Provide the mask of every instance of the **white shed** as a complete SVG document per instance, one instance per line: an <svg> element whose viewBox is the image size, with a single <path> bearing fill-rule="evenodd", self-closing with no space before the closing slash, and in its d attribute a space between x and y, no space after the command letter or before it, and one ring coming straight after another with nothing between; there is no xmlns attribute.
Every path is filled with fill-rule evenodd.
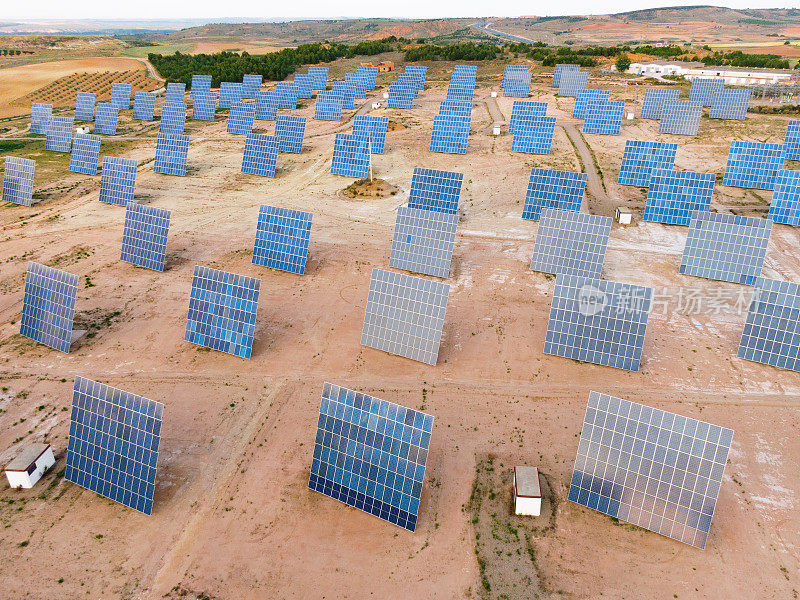
<svg viewBox="0 0 800 600"><path fill-rule="evenodd" d="M538 468L526 466L516 466L514 469L514 481L515 513L519 515L540 516L542 499Z"/></svg>
<svg viewBox="0 0 800 600"><path fill-rule="evenodd" d="M632 220L632 212L628 208L624 207L618 207L616 210L616 215L615 215L617 222L623 225L627 225L631 224Z"/></svg>
<svg viewBox="0 0 800 600"><path fill-rule="evenodd" d="M14 459L6 466L5 471L10 487L15 488L31 488L56 461L50 444L36 443L28 446Z"/></svg>

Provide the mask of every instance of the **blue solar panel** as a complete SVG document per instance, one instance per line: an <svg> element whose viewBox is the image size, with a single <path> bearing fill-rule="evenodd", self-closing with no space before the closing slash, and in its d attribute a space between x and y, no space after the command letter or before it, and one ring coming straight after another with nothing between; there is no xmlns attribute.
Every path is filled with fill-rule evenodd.
<svg viewBox="0 0 800 600"><path fill-rule="evenodd" d="M212 77L211 75L192 75L190 90L190 97L193 98L200 93L211 93Z"/></svg>
<svg viewBox="0 0 800 600"><path fill-rule="evenodd" d="M622 101L604 101L589 108L584 123L583 132L588 133L608 135L619 135L621 128L624 112L625 103Z"/></svg>
<svg viewBox="0 0 800 600"><path fill-rule="evenodd" d="M516 152L520 152L538 154L549 154L551 149L556 121L556 117L549 117L536 116L532 117L521 117L516 121L511 150Z"/></svg>
<svg viewBox="0 0 800 600"><path fill-rule="evenodd" d="M186 84L181 82L168 82L166 86L165 99L164 103L179 102L184 102L184 98L186 89Z"/></svg>
<svg viewBox="0 0 800 600"><path fill-rule="evenodd" d="M167 238L170 219L170 211L160 208L133 203L129 203L126 208L125 221L120 259L138 266L163 272L165 262Z"/></svg>
<svg viewBox="0 0 800 600"><path fill-rule="evenodd" d="M652 88L647 88L645 92L641 111L640 118L645 119L661 119L665 103L678 100L680 95L680 90L676 89Z"/></svg>
<svg viewBox="0 0 800 600"><path fill-rule="evenodd" d="M73 132L73 119L69 117L51 117L47 123L46 138L46 149L51 151L64 152L69 152L71 147Z"/></svg>
<svg viewBox="0 0 800 600"><path fill-rule="evenodd" d="M714 94L712 101L709 117L713 119L745 120L752 92L750 89L724 89Z"/></svg>
<svg viewBox="0 0 800 600"><path fill-rule="evenodd" d="M714 94L724 89L724 80L713 78L694 78L692 81L689 96L689 100L701 103L704 106L711 106Z"/></svg>
<svg viewBox="0 0 800 600"><path fill-rule="evenodd" d="M20 205L31 206L33 202L32 198L35 167L35 160L11 156L6 156L2 190L2 200L8 202Z"/></svg>
<svg viewBox="0 0 800 600"><path fill-rule="evenodd" d="M121 110L126 110L130 108L130 103L132 92L132 87L130 83L112 83L112 86L110 102L115 105Z"/></svg>
<svg viewBox="0 0 800 600"><path fill-rule="evenodd" d="M769 218L775 222L795 226L800 225L800 171L792 170L781 170L777 173L772 201L769 210Z"/></svg>
<svg viewBox="0 0 800 600"><path fill-rule="evenodd" d="M376 82L378 73L378 67L372 67L359 65L356 70L356 74L362 79L364 80L369 90L374 90L376 86Z"/></svg>
<svg viewBox="0 0 800 600"><path fill-rule="evenodd" d="M472 100L466 99L452 99L441 102L438 115L453 116L470 116L472 110L473 104Z"/></svg>
<svg viewBox="0 0 800 600"><path fill-rule="evenodd" d="M413 107L413 101L416 96L417 88L409 84L400 84L396 82L390 85L388 95L387 104L389 108L409 109Z"/></svg>
<svg viewBox="0 0 800 600"><path fill-rule="evenodd" d="M220 82L219 102L218 107L221 109L230 109L232 105L242 99L243 91L243 87L241 83L229 82Z"/></svg>
<svg viewBox="0 0 800 600"><path fill-rule="evenodd" d="M522 101L514 101L512 108L512 113L509 121L508 132L513 135L515 132L516 124L521 118L531 116L546 116L547 104L542 102Z"/></svg>
<svg viewBox="0 0 800 600"><path fill-rule="evenodd" d="M215 117L217 105L217 94L213 92L206 93L197 91L192 97L193 101L192 114L192 120L214 121Z"/></svg>
<svg viewBox="0 0 800 600"><path fill-rule="evenodd" d="M654 169L671 169L674 165L677 149L677 144L671 143L634 140L627 140L625 146L622 162L617 182L622 185L631 185L641 187L647 187L650 183L651 174Z"/></svg>
<svg viewBox="0 0 800 600"><path fill-rule="evenodd" d="M789 122L785 136L784 147L786 160L796 160L800 161L800 120L794 120Z"/></svg>
<svg viewBox="0 0 800 600"><path fill-rule="evenodd" d="M545 353L581 361L638 372L653 293L652 288L560 273L557 277L547 329L544 349Z"/></svg>
<svg viewBox="0 0 800 600"><path fill-rule="evenodd" d="M333 174L351 177L363 178L369 176L370 154L370 138L368 134L352 134L336 133L331 168L331 173Z"/></svg>
<svg viewBox="0 0 800 600"><path fill-rule="evenodd" d="M179 135L184 133L186 117L186 112L187 108L185 103L179 100L166 103L162 106L161 116L159 128L159 132L163 133Z"/></svg>
<svg viewBox="0 0 800 600"><path fill-rule="evenodd" d="M255 99L257 95L261 90L263 76L259 74L243 74L242 89L242 98Z"/></svg>
<svg viewBox="0 0 800 600"><path fill-rule="evenodd" d="M274 177L279 149L279 141L277 137L268 135L256 134L251 132L246 139L241 170L244 173L269 177Z"/></svg>
<svg viewBox="0 0 800 600"><path fill-rule="evenodd" d="M702 104L698 102L686 100L672 100L666 99L663 104L660 124L659 129L659 133L679 135L696 135L698 131L703 108Z"/></svg>
<svg viewBox="0 0 800 600"><path fill-rule="evenodd" d="M345 76L345 83L349 85L353 92L355 98L359 98L362 99L366 97L367 90L369 89L368 81L356 74L348 73Z"/></svg>
<svg viewBox="0 0 800 600"><path fill-rule="evenodd" d="M259 209L259 213L252 262L256 264L296 274L304 274L307 258L313 214L301 211L262 205Z"/></svg>
<svg viewBox="0 0 800 600"><path fill-rule="evenodd" d="M477 65L455 65L454 68L452 78L459 78L459 77L475 79L477 74Z"/></svg>
<svg viewBox="0 0 800 600"><path fill-rule="evenodd" d="M733 435L732 430L592 391L590 394L568 495L570 501L632 524L699 548L705 547Z"/></svg>
<svg viewBox="0 0 800 600"><path fill-rule="evenodd" d="M95 101L95 94L87 92L78 92L76 96L75 120L92 121L94 120Z"/></svg>
<svg viewBox="0 0 800 600"><path fill-rule="evenodd" d="M722 185L769 190L774 188L777 172L783 168L785 159L784 148L783 144L742 141L732 141L730 149Z"/></svg>
<svg viewBox="0 0 800 600"><path fill-rule="evenodd" d="M586 173L579 173L536 168L532 168L522 216L522 219L539 220L540 214L543 208L557 208L565 210L580 211L588 177Z"/></svg>
<svg viewBox="0 0 800 600"><path fill-rule="evenodd" d="M314 91L315 84L314 77L306 74L300 74L298 73L294 75L293 83L297 86L299 93L298 98L308 99L312 98Z"/></svg>
<svg viewBox="0 0 800 600"><path fill-rule="evenodd" d="M231 106L229 116L227 123L227 133L233 134L246 135L252 132L256 109L255 103L250 102L237 101Z"/></svg>
<svg viewBox="0 0 800 600"><path fill-rule="evenodd" d="M406 75L412 78L417 82L417 86L419 90L422 90L425 86L427 74L427 66L406 65L404 69L403 75Z"/></svg>
<svg viewBox="0 0 800 600"><path fill-rule="evenodd" d="M171 175L185 176L186 172L189 140L189 135L181 135L163 134L159 133L157 139L156 152L154 166L154 172Z"/></svg>
<svg viewBox="0 0 800 600"><path fill-rule="evenodd" d="M332 91L320 91L317 95L314 118L318 120L340 121L342 116L342 112L344 100L340 93Z"/></svg>
<svg viewBox="0 0 800 600"><path fill-rule="evenodd" d="M68 353L70 348L78 280L78 276L34 262L29 262L26 273L20 334L57 350Z"/></svg>
<svg viewBox="0 0 800 600"><path fill-rule="evenodd" d="M610 100L610 92L605 90L593 89L583 89L578 94L574 105L572 117L578 119L585 119L589 110L601 104Z"/></svg>
<svg viewBox="0 0 800 600"><path fill-rule="evenodd" d="M279 104L276 93L271 92L259 92L256 99L256 110L255 119L260 120L275 121L277 117L278 104Z"/></svg>
<svg viewBox="0 0 800 600"><path fill-rule="evenodd" d="M329 67L324 67L310 66L308 69L308 73L314 80L314 89L318 90L322 90L326 89L329 70Z"/></svg>
<svg viewBox="0 0 800 600"><path fill-rule="evenodd" d="M415 167L413 172L408 205L410 207L449 213L457 213L463 178L463 174L461 173Z"/></svg>
<svg viewBox="0 0 800 600"><path fill-rule="evenodd" d="M531 79L531 74L526 65L506 65L504 72L502 84L503 92L503 97L528 97L530 91Z"/></svg>
<svg viewBox="0 0 800 600"><path fill-rule="evenodd" d="M103 161L102 169L99 200L104 202L121 206L125 206L134 199L135 182L138 162L132 159L105 156Z"/></svg>
<svg viewBox="0 0 800 600"><path fill-rule="evenodd" d="M369 135L371 140L370 149L373 154L383 154L388 127L388 118L384 117L365 115L355 115L353 123L353 134L358 135Z"/></svg>
<svg viewBox="0 0 800 600"><path fill-rule="evenodd" d="M475 81L468 79L454 79L456 78L450 80L447 90L447 99L465 99L470 100L473 98L475 86Z"/></svg>
<svg viewBox="0 0 800 600"><path fill-rule="evenodd" d="M580 65L576 64L557 64L554 68L554 74L553 79L552 86L557 88L560 87L561 81L561 77L564 72L571 71L580 71Z"/></svg>
<svg viewBox="0 0 800 600"><path fill-rule="evenodd" d="M683 254L679 272L687 275L750 285L761 275L772 226L772 220L700 211L696 211L691 217L687 239Z"/></svg>
<svg viewBox="0 0 800 600"><path fill-rule="evenodd" d="M751 302L745 326L742 335L737 355L741 358L795 371L800 371L800 284L763 278L759 278L754 281L755 294Z"/></svg>
<svg viewBox="0 0 800 600"><path fill-rule="evenodd" d="M52 117L52 104L37 103L33 103L31 113L30 132L34 134L45 134L51 117Z"/></svg>
<svg viewBox="0 0 800 600"><path fill-rule="evenodd" d="M88 134L77 133L74 137L69 166L71 172L93 175L97 173L101 140L99 136Z"/></svg>
<svg viewBox="0 0 800 600"><path fill-rule="evenodd" d="M399 206L392 244L389 266L396 268L444 278L449 277L453 251L455 243L457 223L459 218L457 214L404 206Z"/></svg>
<svg viewBox="0 0 800 600"><path fill-rule="evenodd" d="M341 103L344 109L354 109L355 92L351 84L343 82L335 82L331 85L331 89L330 93L338 95L341 99ZM319 96L324 96L327 92L319 92L317 101L319 102Z"/></svg>
<svg viewBox="0 0 800 600"><path fill-rule="evenodd" d="M98 103L96 109L95 123L93 130L95 134L110 135L115 135L117 129L119 109L117 105L110 103Z"/></svg>
<svg viewBox="0 0 800 600"><path fill-rule="evenodd" d="M557 275L561 273L586 277L600 277L612 224L612 218L603 216L545 207L541 212L530 269Z"/></svg>
<svg viewBox="0 0 800 600"><path fill-rule="evenodd" d="M678 225L689 225L691 217L694 211L709 211L716 177L714 173L703 173L662 169L652 169L643 220Z"/></svg>
<svg viewBox="0 0 800 600"><path fill-rule="evenodd" d="M576 97L582 90L586 89L588 81L588 73L579 71L564 71L561 75L560 82L558 89L558 95L566 97Z"/></svg>
<svg viewBox="0 0 800 600"><path fill-rule="evenodd" d="M196 265L194 271L185 336L185 340L196 344L244 358L250 358L254 339L257 308L261 280Z"/></svg>
<svg viewBox="0 0 800 600"><path fill-rule="evenodd" d="M471 115L462 116L452 115L446 115L439 114L434 117L434 122L433 126L430 146L429 151L434 152L465 154L466 152L471 121Z"/></svg>
<svg viewBox="0 0 800 600"><path fill-rule="evenodd" d="M156 471L164 404L78 376L75 380L70 420L65 479L147 515L151 514L155 489Z"/></svg>
<svg viewBox="0 0 800 600"><path fill-rule="evenodd" d="M323 389L309 483L309 488L412 532L416 527L433 422L432 416L352 390L326 383Z"/></svg>
<svg viewBox="0 0 800 600"><path fill-rule="evenodd" d="M136 120L150 121L154 121L155 102L156 96L154 92L148 92L136 91L134 98L134 102L132 118Z"/></svg>
<svg viewBox="0 0 800 600"><path fill-rule="evenodd" d="M275 96L278 108L285 109L295 109L297 106L297 102L300 92L299 86L292 83L284 82L278 82L276 86Z"/></svg>
<svg viewBox="0 0 800 600"><path fill-rule="evenodd" d="M403 95L410 95L414 98L418 97L420 90L419 80L413 76L400 73L396 81L390 84L389 90L395 89Z"/></svg>
<svg viewBox="0 0 800 600"><path fill-rule="evenodd" d="M301 153L303 142L306 123L306 118L297 116L277 115L276 119L275 136L279 139L280 147L280 151L295 153Z"/></svg>

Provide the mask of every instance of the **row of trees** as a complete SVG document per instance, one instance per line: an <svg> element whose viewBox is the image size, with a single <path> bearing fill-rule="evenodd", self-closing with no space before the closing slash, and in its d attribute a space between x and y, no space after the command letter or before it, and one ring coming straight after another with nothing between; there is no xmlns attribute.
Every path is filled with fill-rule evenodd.
<svg viewBox="0 0 800 600"><path fill-rule="evenodd" d="M479 43L468 42L459 44L439 45L425 44L405 50L405 62L423 61L444 60L452 61L465 60L472 61L491 60L496 58L499 51L498 46L486 43Z"/></svg>

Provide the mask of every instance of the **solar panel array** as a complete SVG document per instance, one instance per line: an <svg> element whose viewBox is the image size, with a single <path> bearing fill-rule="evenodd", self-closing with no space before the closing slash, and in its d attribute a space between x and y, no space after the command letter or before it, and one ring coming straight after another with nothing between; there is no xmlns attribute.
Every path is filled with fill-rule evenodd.
<svg viewBox="0 0 800 600"><path fill-rule="evenodd" d="M588 177L588 174L537 168L532 168L522 215L522 219L539 220L542 209L547 208L556 208L564 210L580 211Z"/></svg>
<svg viewBox="0 0 800 600"><path fill-rule="evenodd" d="M110 135L115 135L117 128L119 107L112 103L98 103L96 109L95 122L93 130L95 134Z"/></svg>
<svg viewBox="0 0 800 600"><path fill-rule="evenodd" d="M458 220L457 214L404 206L400 206L398 210L390 256L390 267L445 278L449 277Z"/></svg>
<svg viewBox="0 0 800 600"><path fill-rule="evenodd" d="M32 106L31 113L30 132L34 134L46 134L50 119L52 116L52 104L38 103L33 103Z"/></svg>
<svg viewBox="0 0 800 600"><path fill-rule="evenodd" d="M170 220L170 211L160 208L132 203L128 203L126 209L121 255L120 259L138 266L159 271L163 271L165 263L167 238Z"/></svg>
<svg viewBox="0 0 800 600"><path fill-rule="evenodd" d="M526 65L506 65L504 71L502 85L504 97L528 97L530 91L531 79L532 76Z"/></svg>
<svg viewBox="0 0 800 600"><path fill-rule="evenodd" d="M237 101L231 105L229 116L227 123L227 133L233 134L246 135L252 132L255 117L256 107L254 103L250 102Z"/></svg>
<svg viewBox="0 0 800 600"><path fill-rule="evenodd" d="M161 117L159 128L160 133L172 134L179 135L184 133L185 127L187 105L182 100L168 102L162 106Z"/></svg>
<svg viewBox="0 0 800 600"><path fill-rule="evenodd" d="M462 116L456 115L438 114L434 118L431 140L429 151L436 152L460 154L465 154L467 148L469 131L471 122L471 115Z"/></svg>
<svg viewBox="0 0 800 600"><path fill-rule="evenodd" d="M77 120L90 121L94 121L95 99L95 94L88 92L77 92L76 99L75 113L74 118Z"/></svg>
<svg viewBox="0 0 800 600"><path fill-rule="evenodd" d="M74 384L65 475L67 480L150 516L152 510L164 404L78 376Z"/></svg>
<svg viewBox="0 0 800 600"><path fill-rule="evenodd" d="M403 83L395 82L390 85L388 95L387 104L389 108L404 109L409 109L413 107L413 101L416 96L418 90L415 86L409 83Z"/></svg>
<svg viewBox="0 0 800 600"><path fill-rule="evenodd" d="M785 156L785 160L800 160L800 120L792 120L788 124L784 142Z"/></svg>
<svg viewBox="0 0 800 600"><path fill-rule="evenodd" d="M297 106L297 101L300 91L298 86L292 83L286 82L279 82L276 84L275 99L278 108L285 109L295 109Z"/></svg>
<svg viewBox="0 0 800 600"><path fill-rule="evenodd" d="M362 345L429 364L436 365L449 292L449 285L439 282L399 273L390 272L375 268L372 272L361 340Z"/></svg>
<svg viewBox="0 0 800 600"><path fill-rule="evenodd" d="M261 280L196 265L194 271L185 336L186 341L244 358L250 358L253 344L258 300Z"/></svg>
<svg viewBox="0 0 800 600"><path fill-rule="evenodd" d="M192 120L214 121L215 117L217 105L217 94L213 92L198 92L193 95Z"/></svg>
<svg viewBox="0 0 800 600"><path fill-rule="evenodd" d="M154 92L149 92L137 91L134 96L134 101L132 118L136 120L150 121L154 121L155 103L156 96Z"/></svg>
<svg viewBox="0 0 800 600"><path fill-rule="evenodd" d="M221 82L219 90L219 100L218 107L221 109L230 109L233 104L241 100L243 96L243 87L241 83L231 82Z"/></svg>
<svg viewBox="0 0 800 600"><path fill-rule="evenodd" d="M699 102L704 106L711 106L715 94L724 90L724 80L715 78L694 78L692 81L689 96L689 101Z"/></svg>
<svg viewBox="0 0 800 600"><path fill-rule="evenodd" d="M374 90L376 86L378 71L378 67L359 65L356 70L356 75L366 82L367 89Z"/></svg>
<svg viewBox="0 0 800 600"><path fill-rule="evenodd" d="M136 160L124 158L106 156L103 161L100 187L99 200L104 202L121 206L125 206L134 200L135 181L138 164Z"/></svg>
<svg viewBox="0 0 800 600"><path fill-rule="evenodd" d="M666 103L679 100L680 90L676 89L650 88L646 88L641 111L640 118L645 119L661 119L663 115L663 110Z"/></svg>
<svg viewBox="0 0 800 600"><path fill-rule="evenodd" d="M132 92L132 87L130 83L112 83L110 103L116 105L121 110L126 110L130 108L130 104Z"/></svg>
<svg viewBox="0 0 800 600"><path fill-rule="evenodd" d="M183 102L186 90L186 84L181 82L168 82L166 86L165 97L165 103L179 102Z"/></svg>
<svg viewBox="0 0 800 600"><path fill-rule="evenodd" d="M312 98L314 91L315 84L314 77L306 74L298 74L300 73L294 75L293 83L297 86L299 93L299 98L308 99Z"/></svg>
<svg viewBox="0 0 800 600"><path fill-rule="evenodd" d="M621 128L624 112L625 103L622 101L605 101L590 107L587 112L583 127L583 132L588 133L608 135L619 135Z"/></svg>
<svg viewBox="0 0 800 600"><path fill-rule="evenodd" d="M633 371L639 370L642 351L653 292L652 288L558 273L556 280L544 347L545 353L581 361Z"/></svg>
<svg viewBox="0 0 800 600"><path fill-rule="evenodd" d="M579 71L570 71L561 72L560 82L558 89L558 95L568 97L576 97L582 90L586 89L588 81L588 73Z"/></svg>
<svg viewBox="0 0 800 600"><path fill-rule="evenodd" d="M25 206L30 206L34 203L32 198L35 167L35 160L11 156L6 156L2 189L2 199L3 201Z"/></svg>
<svg viewBox="0 0 800 600"><path fill-rule="evenodd" d="M331 85L331 89L330 93L338 95L341 99L342 108L350 110L354 108L355 96L355 91L350 83L342 82L335 82ZM319 101L319 95L325 94L325 92L319 92L317 101Z"/></svg>
<svg viewBox="0 0 800 600"><path fill-rule="evenodd" d="M408 206L414 208L418 208L454 214L458 212L458 206L463 179L462 173L415 167L412 177Z"/></svg>
<svg viewBox="0 0 800 600"><path fill-rule="evenodd" d="M308 73L314 80L314 88L317 90L322 90L326 89L329 70L329 67L324 67L310 66L308 69Z"/></svg>
<svg viewBox="0 0 800 600"><path fill-rule="evenodd" d="M583 89L578 94L574 105L572 117L578 119L585 119L590 109L610 100L610 92L605 90L593 89Z"/></svg>
<svg viewBox="0 0 800 600"><path fill-rule="evenodd" d="M517 119L511 147L511 151L538 154L549 154L551 149L554 133L556 121L556 117L538 116L522 117Z"/></svg>
<svg viewBox="0 0 800 600"><path fill-rule="evenodd" d="M418 90L422 90L425 86L427 74L427 66L406 65L402 74L411 78L416 81Z"/></svg>
<svg viewBox="0 0 800 600"><path fill-rule="evenodd" d="M733 435L733 430L591 391L581 434L568 497L571 501L613 517L699 548L705 548Z"/></svg>
<svg viewBox="0 0 800 600"><path fill-rule="evenodd" d="M462 117L466 116L470 116L473 105L472 100L468 99L449 99L440 103L438 115L454 116L458 116Z"/></svg>
<svg viewBox="0 0 800 600"><path fill-rule="evenodd" d="M353 177L362 178L369 176L370 156L370 136L366 135L336 133L331 168L331 174Z"/></svg>
<svg viewBox="0 0 800 600"><path fill-rule="evenodd" d="M254 175L258 175L266 177L275 177L275 172L280 143L276 136L251 133L247 135L245 143L241 172Z"/></svg>
<svg viewBox="0 0 800 600"><path fill-rule="evenodd" d="M697 135L702 114L703 107L701 103L687 100L672 100L666 99L663 104L661 119L659 129L659 133L679 135L688 135L692 136Z"/></svg>
<svg viewBox="0 0 800 600"><path fill-rule="evenodd" d="M26 272L20 334L57 350L68 353L70 348L78 280L78 276L39 263L29 262Z"/></svg>
<svg viewBox="0 0 800 600"><path fill-rule="evenodd" d="M772 220L727 214L696 211L691 217L687 239L683 254L679 272L687 275L750 285L761 275L772 226Z"/></svg>
<svg viewBox="0 0 800 600"><path fill-rule="evenodd" d="M349 85L353 92L355 98L362 99L366 97L366 93L369 88L369 82L357 74L351 73L346 73L344 82Z"/></svg>
<svg viewBox="0 0 800 600"><path fill-rule="evenodd" d="M203 93L211 93L212 77L211 75L197 75L191 75L190 97L193 98L198 94Z"/></svg>
<svg viewBox="0 0 800 600"><path fill-rule="evenodd" d="M524 101L513 101L511 117L509 121L508 132L513 135L516 130L516 125L519 120L526 117L531 117L538 116L542 117L546 116L547 104L542 102Z"/></svg>
<svg viewBox="0 0 800 600"><path fill-rule="evenodd" d="M101 138L97 135L77 133L74 137L69 166L70 171L94 176L97 172L101 142Z"/></svg>
<svg viewBox="0 0 800 600"><path fill-rule="evenodd" d="M585 277L600 277L612 224L612 218L608 217L552 208L544 208L541 212L530 269L556 275L560 273Z"/></svg>
<svg viewBox="0 0 800 600"><path fill-rule="evenodd" d="M252 261L255 264L296 274L304 274L307 259L313 215L312 213L264 205L260 205Z"/></svg>
<svg viewBox="0 0 800 600"><path fill-rule="evenodd" d="M271 92L260 92L257 96L255 104L256 104L256 110L255 119L260 120L275 121L277 117L278 103L276 94Z"/></svg>
<svg viewBox="0 0 800 600"><path fill-rule="evenodd" d="M327 90L318 92L315 107L315 113L314 118L318 120L340 121L342 116L342 112L344 100L342 96L337 92Z"/></svg>
<svg viewBox="0 0 800 600"><path fill-rule="evenodd" d="M716 174L673 170L669 169L652 169L643 220L648 221L679 225L689 225L691 217L694 211L709 211L712 198Z"/></svg>
<svg viewBox="0 0 800 600"><path fill-rule="evenodd" d="M69 152L71 147L73 132L73 119L69 117L51 117L48 122L46 132L46 142L45 146L47 150L61 152Z"/></svg>
<svg viewBox="0 0 800 600"><path fill-rule="evenodd" d="M309 488L410 531L415 531L433 422L432 416L358 392L327 383L323 387L309 483Z"/></svg>
<svg viewBox="0 0 800 600"><path fill-rule="evenodd" d="M745 120L752 92L750 89L724 89L714 94L712 101L709 117L713 119Z"/></svg>
<svg viewBox="0 0 800 600"><path fill-rule="evenodd" d="M475 82L478 68L474 65L456 65L447 88L447 99L464 99L471 100L474 94Z"/></svg>
<svg viewBox="0 0 800 600"><path fill-rule="evenodd" d="M654 169L673 169L677 150L677 144L671 143L634 140L628 140L625 145L622 162L617 182L622 185L631 185L641 187L647 187L650 182L651 174Z"/></svg>
<svg viewBox="0 0 800 600"><path fill-rule="evenodd" d="M159 133L157 139L156 152L154 166L154 172L163 174L185 176L186 172L189 140L189 135L176 135Z"/></svg>
<svg viewBox="0 0 800 600"><path fill-rule="evenodd" d="M277 115L276 119L275 136L278 137L280 144L280 151L295 153L301 153L303 142L306 123L305 117L281 115Z"/></svg>
<svg viewBox="0 0 800 600"><path fill-rule="evenodd" d="M370 145L370 149L373 154L383 154L384 150L389 121L388 117L384 117L368 115L355 115L353 123L353 134L361 136L369 135L371 140Z"/></svg>
<svg viewBox="0 0 800 600"><path fill-rule="evenodd" d="M580 65L576 64L557 64L554 68L554 73L552 86L557 88L560 87L562 74L569 71L580 71Z"/></svg>
<svg viewBox="0 0 800 600"><path fill-rule="evenodd" d="M259 74L244 74L242 82L242 98L255 99L257 95L261 90L263 77Z"/></svg>
<svg viewBox="0 0 800 600"><path fill-rule="evenodd" d="M770 190L774 188L777 172L783 169L785 158L784 148L783 144L742 141L732 141L723 180L723 185L766 190Z"/></svg>
<svg viewBox="0 0 800 600"><path fill-rule="evenodd" d="M796 226L800 224L800 171L792 170L780 170L777 174L771 203L768 216L773 222Z"/></svg>

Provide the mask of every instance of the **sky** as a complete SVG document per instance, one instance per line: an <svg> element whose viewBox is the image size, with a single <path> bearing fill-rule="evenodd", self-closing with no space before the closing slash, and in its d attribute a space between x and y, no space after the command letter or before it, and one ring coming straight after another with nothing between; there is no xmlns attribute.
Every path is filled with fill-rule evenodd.
<svg viewBox="0 0 800 600"><path fill-rule="evenodd" d="M528 0L495 0L490 2L470 0L402 0L397 1L375 0L352 0L339 2L327 0L305 0L301 2L281 2L258 0L230 0L224 3L217 0L135 0L122 1L96 0L32 0L28 2L5 1L0 4L0 20L17 19L147 19L206 18L213 22L214 18L239 18L243 21L283 19L320 19L366 17L418 18L460 17L503 16L593 14L601 14L664 6L703 4L702 0L666 0L651 2L644 0L621 0L599 3L594 0L563 0L559 2L532 3ZM798 0L728 0L706 3L735 8L798 8Z"/></svg>

